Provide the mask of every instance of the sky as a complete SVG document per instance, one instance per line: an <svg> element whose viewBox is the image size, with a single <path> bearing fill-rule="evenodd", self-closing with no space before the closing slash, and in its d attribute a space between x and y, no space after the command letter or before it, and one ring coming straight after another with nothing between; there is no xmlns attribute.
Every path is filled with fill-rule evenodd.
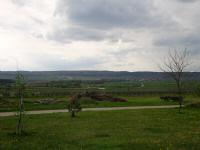
<svg viewBox="0 0 200 150"><path fill-rule="evenodd" d="M181 50L186 48L189 52L189 57L191 61L189 71L200 71L200 0L169 0L165 1L161 0L0 0L0 71L11 70L27 70L32 71L45 70L101 70L124 71L159 71L159 66L163 61L167 55L169 49L176 49Z"/></svg>

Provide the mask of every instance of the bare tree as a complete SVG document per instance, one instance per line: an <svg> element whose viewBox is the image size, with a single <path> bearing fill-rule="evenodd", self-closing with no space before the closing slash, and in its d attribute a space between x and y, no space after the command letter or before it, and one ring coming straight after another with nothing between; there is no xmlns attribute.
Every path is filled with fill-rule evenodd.
<svg viewBox="0 0 200 150"><path fill-rule="evenodd" d="M187 50L188 49L180 50L175 49L173 50L169 50L167 57L162 66L160 66L160 69L175 81L178 93L179 99L179 112L181 112L181 110L183 102L183 80L184 74L186 70L186 69L190 63L189 62L188 58L189 54Z"/></svg>
<svg viewBox="0 0 200 150"><path fill-rule="evenodd" d="M16 77L16 88L19 99L19 104L18 117L17 128L16 132L18 135L22 134L23 127L22 122L22 117L24 113L24 109L23 98L25 86L24 78L22 74L20 74L19 70Z"/></svg>

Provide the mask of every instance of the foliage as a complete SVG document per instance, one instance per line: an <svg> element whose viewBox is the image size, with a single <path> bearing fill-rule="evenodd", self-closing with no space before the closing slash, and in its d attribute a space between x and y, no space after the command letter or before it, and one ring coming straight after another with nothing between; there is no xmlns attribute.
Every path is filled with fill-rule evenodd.
<svg viewBox="0 0 200 150"><path fill-rule="evenodd" d="M24 105L23 98L24 94L25 84L24 78L22 74L18 73L16 77L16 89L18 94L19 102L18 118L17 127L16 133L19 135L21 135L23 132L23 126L22 117L24 114Z"/></svg>
<svg viewBox="0 0 200 150"><path fill-rule="evenodd" d="M95 101L95 100L88 97L82 97L80 101L81 105L97 105L97 101Z"/></svg>
<svg viewBox="0 0 200 150"><path fill-rule="evenodd" d="M79 112L80 110L81 112L81 105L80 100L81 96L82 95L78 94L74 96L70 99L68 106L69 113L70 111L71 113L71 117L75 117L75 113Z"/></svg>
<svg viewBox="0 0 200 150"><path fill-rule="evenodd" d="M200 83L196 88L196 92L197 96L199 96L200 98Z"/></svg>

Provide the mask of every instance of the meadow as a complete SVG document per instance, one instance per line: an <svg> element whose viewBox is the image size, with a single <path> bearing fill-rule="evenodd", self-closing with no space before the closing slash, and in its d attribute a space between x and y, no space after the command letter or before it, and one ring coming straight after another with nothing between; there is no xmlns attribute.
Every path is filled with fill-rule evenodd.
<svg viewBox="0 0 200 150"><path fill-rule="evenodd" d="M94 112L91 111L78 113L76 118L71 118L69 113L63 113L32 115L24 115L23 122L24 131L22 135L16 135L16 130L17 116L4 117L0 117L0 149L6 150L9 149L18 149L23 150L30 149L67 149L74 150L81 149L94 150L109 149L107 150L128 149L174 149L178 150L191 149L200 149L200 119L200 109L187 107L188 104L200 102L197 87L200 83L191 81L184 86L184 103L185 107L180 115L178 109L165 109L129 110ZM23 98L25 111L34 110L67 109L70 97L79 92L92 91L114 96L120 98L125 98L127 102L96 101L88 97L81 98L81 108L132 106L149 106L172 105L176 105L177 102L169 102L161 100L159 96L168 95L176 95L176 85L171 81L121 81L110 80L108 81L60 81L40 82L27 82L25 88ZM1 85L0 94L0 112L18 111L18 99L14 83Z"/></svg>
<svg viewBox="0 0 200 150"><path fill-rule="evenodd" d="M58 149L63 149L78 150L76 149L99 150L103 149L111 150L146 149L161 149L166 150L170 149L183 150L189 149L196 150L200 148L200 109L183 109L183 113L179 114L177 109L164 109L132 110L111 111L97 112L82 112L78 114L78 117L74 118L70 118L68 113L62 113L43 115L28 115L23 118L25 133L21 136L15 136L16 123L17 117L0 117L0 149L4 150L11 149L21 149L19 150L32 149L47 149L51 150Z"/></svg>

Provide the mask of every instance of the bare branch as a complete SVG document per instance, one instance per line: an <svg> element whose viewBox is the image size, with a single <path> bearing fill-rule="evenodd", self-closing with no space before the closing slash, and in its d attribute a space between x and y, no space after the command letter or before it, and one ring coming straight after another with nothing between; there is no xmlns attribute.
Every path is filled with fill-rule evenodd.
<svg viewBox="0 0 200 150"><path fill-rule="evenodd" d="M179 97L182 97L182 86L183 74L186 70L186 69L190 63L189 64L188 58L189 52L185 49L181 51L179 51L176 49L172 50L169 50L168 52L167 59L165 59L165 60L162 67L161 66L159 67L161 71L162 71L172 78L176 83L179 95ZM180 102L179 103L181 109L182 102L182 98L180 98Z"/></svg>

